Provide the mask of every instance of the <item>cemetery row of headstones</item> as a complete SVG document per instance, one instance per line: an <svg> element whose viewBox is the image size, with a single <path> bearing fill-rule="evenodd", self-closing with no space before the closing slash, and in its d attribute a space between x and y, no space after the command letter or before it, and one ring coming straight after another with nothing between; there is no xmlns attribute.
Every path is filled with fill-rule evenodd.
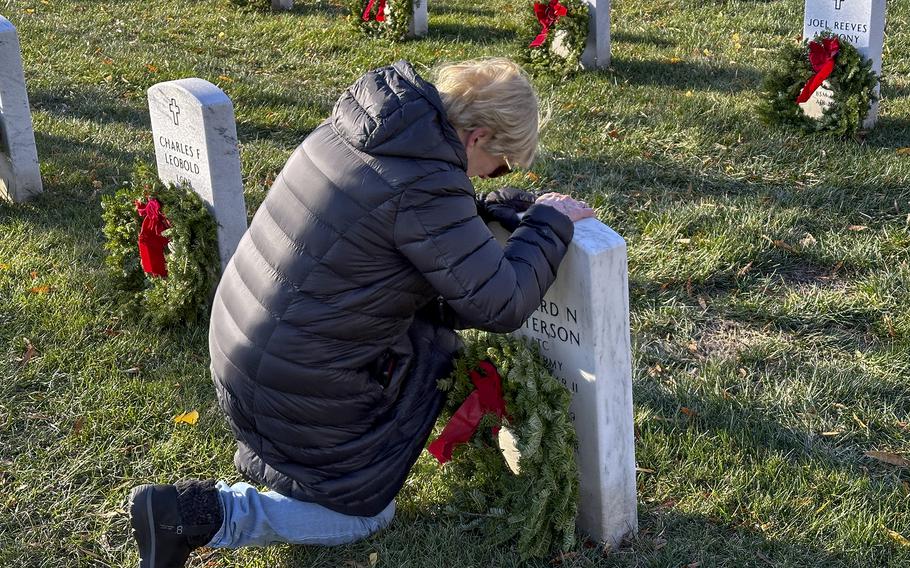
<svg viewBox="0 0 910 568"><path fill-rule="evenodd" d="M555 282L536 312L516 334L536 343L547 365L573 395L571 410L578 437L577 457L580 475L579 527L593 538L613 544L637 529L637 517L626 245L622 238L601 222L591 219L577 223L575 236ZM160 83L148 89L148 101L159 176L164 182L186 183L205 200L216 220L223 269L247 228L236 126L231 101L224 92L205 80L193 78ZM5 193L16 202L42 191L15 27L0 16L0 124L4 136L0 172ZM808 37L821 27L841 31L880 68L885 0L806 0L805 32Z"/></svg>

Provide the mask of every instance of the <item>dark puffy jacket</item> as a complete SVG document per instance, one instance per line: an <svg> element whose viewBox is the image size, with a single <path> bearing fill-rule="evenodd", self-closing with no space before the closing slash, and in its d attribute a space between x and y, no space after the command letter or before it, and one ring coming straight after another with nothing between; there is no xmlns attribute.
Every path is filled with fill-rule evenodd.
<svg viewBox="0 0 910 568"><path fill-rule="evenodd" d="M293 153L243 237L218 286L209 329L212 369L219 400L239 444L234 463L244 475L282 494L352 515L375 515L394 498L427 439L442 403L434 382L446 372L457 341L451 331L415 322L415 312L438 301L455 315L462 326L504 332L517 329L535 309L552 281L574 231L571 221L553 208L533 205L503 250L477 215L474 190L466 174L466 150L446 117L438 92L404 61L365 74L341 96L330 118L314 130Z"/></svg>

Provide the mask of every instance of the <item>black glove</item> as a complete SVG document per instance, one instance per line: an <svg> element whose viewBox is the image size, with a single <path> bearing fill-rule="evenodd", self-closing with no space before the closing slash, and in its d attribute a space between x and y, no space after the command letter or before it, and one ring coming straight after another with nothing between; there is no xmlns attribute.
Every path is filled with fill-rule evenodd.
<svg viewBox="0 0 910 568"><path fill-rule="evenodd" d="M476 198L478 213L483 220L488 223L493 221L497 222L507 230L513 232L520 224L518 213L527 211L535 202L537 198L535 194L511 187L505 187L486 194L483 198Z"/></svg>

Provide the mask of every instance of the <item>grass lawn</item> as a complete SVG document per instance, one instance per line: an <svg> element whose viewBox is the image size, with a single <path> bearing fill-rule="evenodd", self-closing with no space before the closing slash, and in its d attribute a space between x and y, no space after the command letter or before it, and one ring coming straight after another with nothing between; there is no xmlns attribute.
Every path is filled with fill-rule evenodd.
<svg viewBox="0 0 910 568"><path fill-rule="evenodd" d="M614 0L612 70L536 84L553 112L533 174L516 173L506 179L511 186L572 192L594 204L600 218L624 236L629 244L640 533L617 551L587 545L555 563L561 566L825 566L909 566L910 557L910 470L866 457L868 450L910 455L910 156L897 150L910 145L910 2L889 1L880 122L863 142L811 137L758 123L754 109L760 82L778 46L801 33L801 0ZM535 33L521 22L528 2L447 0L430 3L430 37L401 45L360 37L346 26L341 0L300 0L290 14L244 9L228 0L15 0L0 9L19 29L46 194L24 206L0 205L0 567L129 566L136 562L123 502L132 485L195 476L238 480L232 465L232 438L213 401L205 325L161 331L116 318L104 278L100 199L127 181L135 159L154 160L145 91L156 82L194 76L217 83L235 102L248 207L253 212L291 151L330 111L339 91L368 69L405 57L424 70L438 61L489 55L516 55ZM399 514L389 531L356 545L331 549L280 546L259 550L204 552L192 567L368 566L373 552L383 567L523 566L515 550L486 548L481 537L444 512L449 497L439 469L424 455L399 498ZM197 427L176 424L172 416L194 408L201 414Z"/></svg>

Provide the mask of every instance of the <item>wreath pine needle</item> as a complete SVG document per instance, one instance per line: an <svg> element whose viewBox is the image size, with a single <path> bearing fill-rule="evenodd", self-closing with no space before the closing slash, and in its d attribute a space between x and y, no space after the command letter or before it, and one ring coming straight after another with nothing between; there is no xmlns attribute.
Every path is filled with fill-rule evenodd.
<svg viewBox="0 0 910 568"><path fill-rule="evenodd" d="M487 360L495 366L502 378L502 392L508 416L501 422L513 435L520 453L518 474L513 473L505 461L491 427L500 425L500 420L491 413L482 419L471 441L455 448L452 459L443 469L443 475L453 492L454 498L446 511L465 518L467 528L482 528L490 545L495 545L517 539L517 548L523 559L546 556L558 550L569 551L575 544L575 524L578 502L578 474L575 456L576 436L569 412L571 394L550 372L536 350L525 342L510 336L471 330L464 332L465 350L456 361L453 373L438 383L441 389L449 393L444 421L456 410L474 389L469 375L481 360Z"/></svg>
<svg viewBox="0 0 910 568"><path fill-rule="evenodd" d="M816 73L809 60L809 39L800 44L784 46L781 51L777 68L767 76L762 87L763 98L758 107L758 115L765 123L793 126L808 132L828 132L841 136L850 136L860 131L871 104L875 99L875 88L879 78L872 69L872 61L862 56L857 49L846 41L840 41L834 69L825 84L833 93L831 103L818 119L808 116L795 100L808 80ZM810 40L817 42L835 37L831 32L823 32Z"/></svg>
<svg viewBox="0 0 910 568"><path fill-rule="evenodd" d="M191 189L185 186L166 185L160 181L155 173L146 164L137 164L131 184L102 199L106 260L113 286L120 293L123 310L147 319L160 326L167 326L184 322L191 323L203 318L207 315L214 288L220 273L220 260L217 242L217 226L201 198ZM141 265L137 241L142 221L136 209L136 202L146 202L150 199L157 199L171 226L162 234L169 239L166 252L167 278L152 277L145 273Z"/></svg>

